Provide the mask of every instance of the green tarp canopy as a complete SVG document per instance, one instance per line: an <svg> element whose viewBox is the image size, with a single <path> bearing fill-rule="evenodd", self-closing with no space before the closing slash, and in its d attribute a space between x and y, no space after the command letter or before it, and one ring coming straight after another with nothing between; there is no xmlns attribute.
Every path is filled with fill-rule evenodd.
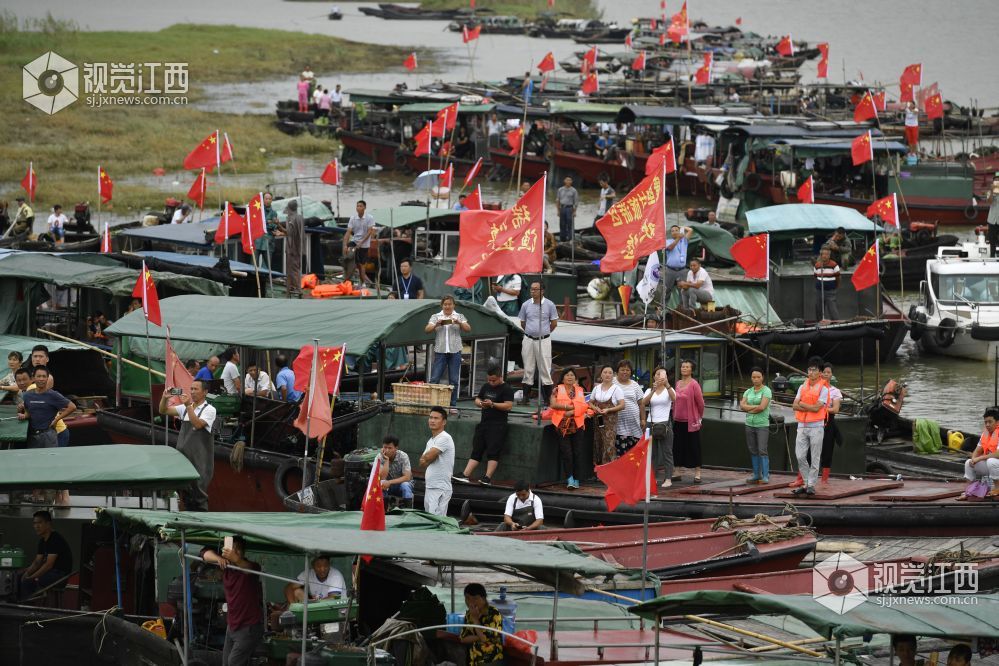
<svg viewBox="0 0 999 666"><path fill-rule="evenodd" d="M768 321L771 325L783 323L781 319L768 300L766 284L763 280L755 282L748 280L742 283L722 282L713 282L715 308L728 306L740 311L741 315L740 320L751 324L762 324ZM676 308L679 304L679 295L675 289L669 297L667 305L671 308ZM702 333L710 330L706 328L696 329ZM692 321L689 326L695 326Z"/></svg>
<svg viewBox="0 0 999 666"><path fill-rule="evenodd" d="M716 258L731 265L735 263L731 253L731 247L735 240L731 233L722 227L700 223L688 222L685 226L690 226L695 232L692 242L696 243L698 241Z"/></svg>
<svg viewBox="0 0 999 666"><path fill-rule="evenodd" d="M909 634L921 637L933 637L950 639L999 636L999 595L955 595L964 603L948 605L931 603L913 604L902 603L890 605L872 597L844 613L835 612L808 595L758 595L738 592L696 591L663 596L632 607L630 611L649 620L659 616L712 613L745 616L757 614L788 615L800 620L822 636L831 639L863 636L874 633Z"/></svg>
<svg viewBox="0 0 999 666"><path fill-rule="evenodd" d="M67 342L52 338L38 338L16 335L6 335L0 334L0 358L6 359L9 353L15 351L21 353L25 361L29 360L32 348L37 345L45 345L50 353L61 350L78 351L93 351L83 345L71 342Z"/></svg>
<svg viewBox="0 0 999 666"><path fill-rule="evenodd" d="M17 419L17 408L13 405L0 405L0 443L24 443L27 439L28 420L21 421Z"/></svg>
<svg viewBox="0 0 999 666"><path fill-rule="evenodd" d="M430 316L441 309L436 300L384 300L366 299L298 300L195 296L188 295L163 299L160 303L163 320L171 325L170 340L226 344L254 349L273 350L277 349L294 350L313 343L313 338L318 338L321 346L346 345L349 352L362 353L375 343L393 346L431 342L434 334L423 331ZM463 302L457 309L468 318L473 330L464 337L502 337L514 328L505 318L478 305ZM124 316L107 329L109 335L142 338L147 333L143 313L138 310ZM149 326L149 337L159 340L165 339L166 328Z"/></svg>
<svg viewBox="0 0 999 666"><path fill-rule="evenodd" d="M837 155L844 156L850 152L852 147L852 142L846 138L841 140L816 138L788 138L775 141L772 145L778 148L789 147L793 149L795 158L818 157L825 157ZM872 143L875 152L887 152L902 155L906 154L909 150L907 146L897 141L875 138Z"/></svg>
<svg viewBox="0 0 999 666"><path fill-rule="evenodd" d="M614 122L621 108L621 105L608 104L552 101L549 108L552 116L560 116L571 120L588 123L605 122Z"/></svg>
<svg viewBox="0 0 999 666"><path fill-rule="evenodd" d="M300 196L281 199L273 199L271 207L277 213L279 221L283 222L287 222L287 213L286 209L289 202L294 201L299 202L299 212L304 219L317 218L324 223L335 221L334 213L322 202L307 196Z"/></svg>
<svg viewBox="0 0 999 666"><path fill-rule="evenodd" d="M54 285L61 287L78 287L98 290L115 297L130 297L140 271L124 267L102 267L37 252L11 252L0 254L0 279L18 279ZM152 275L161 296L164 288L175 291L199 293L210 295L223 295L228 292L223 285L211 280L165 272L152 271Z"/></svg>
<svg viewBox="0 0 999 666"><path fill-rule="evenodd" d="M520 570L577 572L590 575L615 574L618 569L602 560L573 554L541 544L461 534L441 530L425 535L414 535L412 530L396 530L389 525L387 531L366 531L352 529L333 519L340 514L332 513L311 514L271 513L265 524L258 513L200 513L109 508L99 511L98 523L112 519L135 530L168 537L182 530L192 530L215 541L226 535L239 534L252 541L258 550L269 545L274 549L335 556L367 555L380 558L402 558L446 563L515 568Z"/></svg>
<svg viewBox="0 0 999 666"><path fill-rule="evenodd" d="M415 114L432 115L449 106L452 103L438 102L422 102L418 103L408 104L399 107L398 112L401 114ZM496 105L491 103L481 104L465 104L459 103L458 115L471 114L479 114L491 112Z"/></svg>
<svg viewBox="0 0 999 666"><path fill-rule="evenodd" d="M198 473L184 455L173 448L162 446L112 444L90 446L0 451L0 490L25 489L116 490L173 490L182 488L199 477Z"/></svg>
<svg viewBox="0 0 999 666"><path fill-rule="evenodd" d="M854 209L842 206L819 204L784 204L756 209L746 213L750 233L754 234L767 232L778 235L796 237L809 233L819 231L832 232L842 226L846 232L860 232L864 233L881 232L883 229Z"/></svg>
<svg viewBox="0 0 999 666"><path fill-rule="evenodd" d="M398 206L398 207L374 209L368 211L377 225L392 228L398 228L423 224L438 219L452 217L457 225L460 212L446 207L436 208L428 208L421 206Z"/></svg>

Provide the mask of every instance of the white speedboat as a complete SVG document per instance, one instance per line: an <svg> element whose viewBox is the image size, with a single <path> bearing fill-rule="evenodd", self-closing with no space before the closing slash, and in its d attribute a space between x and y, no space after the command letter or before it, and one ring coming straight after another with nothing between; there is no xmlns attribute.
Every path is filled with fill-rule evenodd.
<svg viewBox="0 0 999 666"><path fill-rule="evenodd" d="M956 246L940 247L935 258L927 261L925 278L920 285L920 301L910 309L910 335L922 351L933 354L987 361L995 359L999 345L999 259L991 256L984 234L979 233L975 241Z"/></svg>

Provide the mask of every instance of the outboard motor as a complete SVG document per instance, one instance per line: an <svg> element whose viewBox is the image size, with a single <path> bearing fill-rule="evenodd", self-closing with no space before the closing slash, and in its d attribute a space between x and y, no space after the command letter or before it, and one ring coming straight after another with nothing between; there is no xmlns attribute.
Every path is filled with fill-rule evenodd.
<svg viewBox="0 0 999 666"><path fill-rule="evenodd" d="M881 405L895 414L899 414L903 405L907 392L907 386L904 382L890 379L882 390Z"/></svg>

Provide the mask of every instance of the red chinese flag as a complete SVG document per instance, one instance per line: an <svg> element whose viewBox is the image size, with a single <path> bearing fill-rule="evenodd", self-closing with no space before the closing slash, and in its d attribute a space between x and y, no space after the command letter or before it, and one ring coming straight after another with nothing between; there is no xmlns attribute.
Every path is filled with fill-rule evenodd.
<svg viewBox="0 0 999 666"><path fill-rule="evenodd" d="M461 213L459 231L461 242L453 275L445 283L457 287L471 288L478 278L496 276L513 273L537 273L543 269L543 250L546 177L541 177L514 205L512 209L503 211L466 211Z"/></svg>
<svg viewBox="0 0 999 666"><path fill-rule="evenodd" d="M899 222L897 200L897 194L891 194L872 203L866 210L865 214L867 218L879 217L884 224L899 227Z"/></svg>
<svg viewBox="0 0 999 666"><path fill-rule="evenodd" d="M828 67L829 47L829 43L819 43L817 46L820 52L821 57L817 67L817 78L828 78Z"/></svg>
<svg viewBox="0 0 999 666"><path fill-rule="evenodd" d="M599 91L599 81L596 73L592 71L583 82L580 89L585 95L590 95Z"/></svg>
<svg viewBox="0 0 999 666"><path fill-rule="evenodd" d="M871 137L871 133L869 131L852 139L851 146L852 165L857 166L869 161L873 161L873 149Z"/></svg>
<svg viewBox="0 0 999 666"><path fill-rule="evenodd" d="M655 31L657 28L657 22L655 18L651 18L650 21L650 30Z"/></svg>
<svg viewBox="0 0 999 666"><path fill-rule="evenodd" d="M733 258L743 269L747 278L768 279L769 275L769 234L765 233L757 235L744 237L733 244L730 251Z"/></svg>
<svg viewBox="0 0 999 666"><path fill-rule="evenodd" d="M222 148L220 144L220 133L217 129L207 137L185 157L183 164L184 168L190 170L204 168L214 168L229 160L224 159ZM231 160L231 148L227 152Z"/></svg>
<svg viewBox="0 0 999 666"><path fill-rule="evenodd" d="M640 259L666 246L665 175L662 166L659 171L645 178L633 189L610 208L607 213L594 224L606 241L607 250L600 262L601 272L608 273L631 270L636 267Z"/></svg>
<svg viewBox="0 0 999 666"><path fill-rule="evenodd" d="M147 321L157 326L162 326L162 320L158 298L154 282L151 273L146 267L145 263L143 260L141 271L132 292L132 297L141 299L142 305L143 313Z"/></svg>
<svg viewBox="0 0 999 666"><path fill-rule="evenodd" d="M432 139L433 123L428 121L425 127L418 132L414 138L416 146L414 150L414 156L418 157L422 155L430 154L432 151Z"/></svg>
<svg viewBox="0 0 999 666"><path fill-rule="evenodd" d="M851 281L857 291L859 291L869 288L878 284L879 280L879 241L876 240L874 245L871 246L855 269L851 277Z"/></svg>
<svg viewBox="0 0 999 666"><path fill-rule="evenodd" d="M943 118L944 114L943 103L941 95L938 93L926 98L925 103L925 109L928 120L931 120L939 118Z"/></svg>
<svg viewBox="0 0 999 666"><path fill-rule="evenodd" d="M737 17L735 21L735 25L740 26L742 25L742 19L741 17Z"/></svg>
<svg viewBox="0 0 999 666"><path fill-rule="evenodd" d="M305 394L299 408L299 414L293 425L310 438L321 438L329 434L332 430L332 413L327 388L325 373L320 370L314 364L306 367L305 372L300 375L306 379ZM296 370L296 387L298 374Z"/></svg>
<svg viewBox="0 0 999 666"><path fill-rule="evenodd" d="M482 165L483 158L479 157L473 166L466 175L464 180L463 187L468 187L477 175Z"/></svg>
<svg viewBox="0 0 999 666"><path fill-rule="evenodd" d="M625 43L624 41L626 47L630 49L632 46L632 37L630 33L626 36L625 41Z"/></svg>
<svg viewBox="0 0 999 666"><path fill-rule="evenodd" d="M102 203L107 203L112 200L114 183L106 171L106 170L99 166L98 171L99 178L98 181L98 185L99 195Z"/></svg>
<svg viewBox="0 0 999 666"><path fill-rule="evenodd" d="M794 56L795 50L791 35L787 35L779 41L775 48L776 52L781 55L787 57Z"/></svg>
<svg viewBox="0 0 999 666"><path fill-rule="evenodd" d="M463 43L468 43L477 39L478 39L481 31L481 27L480 24L470 29L467 25L462 28L462 35Z"/></svg>
<svg viewBox="0 0 999 666"><path fill-rule="evenodd" d="M872 119L877 120L877 111L873 97L869 91L864 93L860 101L854 110L854 122L861 122Z"/></svg>
<svg viewBox="0 0 999 666"><path fill-rule="evenodd" d="M468 195L465 200L465 207L469 210L482 210L481 190L481 186L477 185L470 195Z"/></svg>
<svg viewBox="0 0 999 666"><path fill-rule="evenodd" d="M650 439L644 435L641 440L626 453L612 462L595 467L595 474L606 485L605 500L610 511L615 510L621 503L632 505L640 503L655 486L654 470L647 459L650 454Z"/></svg>
<svg viewBox="0 0 999 666"><path fill-rule="evenodd" d="M910 83L900 82L900 90L899 99L900 103L906 103L915 101L913 90L913 84Z"/></svg>
<svg viewBox="0 0 999 666"><path fill-rule="evenodd" d="M372 466L365 495L362 504L362 516L360 526L360 530L373 530L382 531L386 530L385 519L385 513L382 488L381 489L380 474L382 457L378 454Z"/></svg>
<svg viewBox="0 0 999 666"><path fill-rule="evenodd" d="M921 64L911 64L905 68L900 78L901 83L909 84L911 86L921 86L922 75Z"/></svg>
<svg viewBox="0 0 999 666"><path fill-rule="evenodd" d="M451 188L453 179L453 164L449 163L443 174L440 175L438 179L438 188Z"/></svg>
<svg viewBox="0 0 999 666"><path fill-rule="evenodd" d="M695 73L695 82L700 85L706 85L710 83L710 72L711 66L706 64L701 66Z"/></svg>
<svg viewBox="0 0 999 666"><path fill-rule="evenodd" d="M872 97L876 111L881 112L886 111L886 93L883 91L873 94Z"/></svg>
<svg viewBox="0 0 999 666"><path fill-rule="evenodd" d="M206 169L202 168L189 190L186 196L191 200L200 208L204 207L207 186L206 175Z"/></svg>
<svg viewBox="0 0 999 666"><path fill-rule="evenodd" d="M797 190L797 198L800 204L814 204L814 184L813 177L810 175L802 185Z"/></svg>
<svg viewBox="0 0 999 666"><path fill-rule="evenodd" d="M439 125L444 130L454 130L459 110L459 102L454 102L454 103L437 112L434 122L435 126Z"/></svg>
<svg viewBox="0 0 999 666"><path fill-rule="evenodd" d="M33 169L33 163L29 161L29 167L24 177L21 181L21 185L28 197L29 202L34 202L35 198L35 194L37 187L37 180L36 175Z"/></svg>
<svg viewBox="0 0 999 666"><path fill-rule="evenodd" d="M246 208L246 214L243 220L242 239L242 246L245 253L249 255L253 253L255 241L266 234L266 217L262 193L259 193L251 199Z"/></svg>
<svg viewBox="0 0 999 666"><path fill-rule="evenodd" d="M325 379L325 385L328 389L328 393L334 395L338 393L343 365L343 359L346 353L346 346L323 347L319 347L319 366L323 371ZM308 386L309 378L312 366L313 346L309 345L302 347L292 366L295 377L294 389L303 392Z"/></svg>
<svg viewBox="0 0 999 666"><path fill-rule="evenodd" d="M520 151L523 134L523 129L519 127L507 132L506 137L507 141L510 146L509 156L517 155Z"/></svg>
<svg viewBox="0 0 999 666"><path fill-rule="evenodd" d="M644 71L646 68L646 55L644 51L641 51L633 61L630 68L634 71Z"/></svg>
<svg viewBox="0 0 999 666"><path fill-rule="evenodd" d="M592 46L584 55L583 61L587 64L590 70L594 69L596 68L597 58L598 53L596 46Z"/></svg>
<svg viewBox="0 0 999 666"><path fill-rule="evenodd" d="M215 244L222 244L230 237L241 234L245 223L244 218L234 208L230 202L226 201L220 221L215 233L214 240Z"/></svg>
<svg viewBox="0 0 999 666"><path fill-rule="evenodd" d="M168 333L165 344L165 390L167 391L172 388L180 388L186 393L190 393L193 378L173 348ZM180 396L171 396L167 403L171 405L176 405L181 403Z"/></svg>
<svg viewBox="0 0 999 666"><path fill-rule="evenodd" d="M329 185L336 186L340 186L340 172L338 160L339 159L335 158L325 167L323 174L321 176L321 181Z"/></svg>
<svg viewBox="0 0 999 666"><path fill-rule="evenodd" d="M676 14L671 17L671 21L673 24L677 24L685 28L687 27L689 23L687 9L687 5L686 0L682 6L680 11Z"/></svg>
<svg viewBox="0 0 999 666"><path fill-rule="evenodd" d="M553 52L549 51L541 60L537 67L540 72L553 72L556 68L556 63Z"/></svg>
<svg viewBox="0 0 999 666"><path fill-rule="evenodd" d="M672 139L668 139L666 143L654 149L646 161L645 172L647 176L659 171L662 165L665 161L665 172L669 174L676 171L676 162Z"/></svg>
<svg viewBox="0 0 999 666"><path fill-rule="evenodd" d="M109 227L109 223L105 222L104 225L104 229L101 238L100 253L111 253L112 251L111 239Z"/></svg>
<svg viewBox="0 0 999 666"><path fill-rule="evenodd" d="M417 56L415 52L412 52L404 61L403 65L407 70L412 71L417 68Z"/></svg>

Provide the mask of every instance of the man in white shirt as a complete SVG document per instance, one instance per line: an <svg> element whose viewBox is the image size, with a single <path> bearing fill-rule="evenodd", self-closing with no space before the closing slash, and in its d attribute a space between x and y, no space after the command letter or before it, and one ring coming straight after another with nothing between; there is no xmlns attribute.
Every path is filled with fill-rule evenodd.
<svg viewBox="0 0 999 666"><path fill-rule="evenodd" d="M356 213L349 219L347 229L342 241L342 254L347 257L349 241L356 244L355 263L362 285L368 282L368 278L365 267L371 242L377 234L377 229L374 217L366 213L366 204L365 200L359 200L356 205ZM344 276L345 281L351 279L353 271Z"/></svg>
<svg viewBox="0 0 999 666"><path fill-rule="evenodd" d="M288 583L284 590L286 600L290 603L300 603L304 601L305 595L305 583L308 579L308 592L310 600L320 600L332 597L336 598L344 595L347 591L345 580L341 572L331 566L330 559L328 555L319 555L312 560L310 569L302 572L297 578L299 583Z"/></svg>
<svg viewBox="0 0 999 666"><path fill-rule="evenodd" d="M57 245L64 243L65 233L65 226L68 222L68 218L63 214L61 205L57 204L53 206L53 211L47 220L49 232L53 237Z"/></svg>
<svg viewBox="0 0 999 666"><path fill-rule="evenodd" d="M428 513L441 516L446 516L452 492L452 476L454 467L455 449L453 439L444 429L447 423L447 410L440 406L433 406L427 420L431 435L419 460L419 466L425 468L424 483L424 510Z"/></svg>
<svg viewBox="0 0 999 666"><path fill-rule="evenodd" d="M182 422L177 441L177 450L187 457L191 464L199 473L199 480L180 492L184 511L208 511L208 487L214 474L214 440L212 432L217 415L215 408L206 402L207 393L205 383L201 380L194 380L191 385L190 394L179 395L181 405L169 406L167 401L174 396L164 390L159 405L159 413L164 416L174 416Z"/></svg>
<svg viewBox="0 0 999 666"><path fill-rule="evenodd" d="M341 88L341 84L337 84L334 91L329 94L331 105L334 108L341 108L343 101L343 97Z"/></svg>
<svg viewBox="0 0 999 666"><path fill-rule="evenodd" d="M499 147L501 133L503 129L503 124L498 118L497 114L493 113L486 123L487 135L487 139L489 147Z"/></svg>
<svg viewBox="0 0 999 666"><path fill-rule="evenodd" d="M690 269L687 274L686 279L677 283L681 290L681 303L684 308L696 309L698 303L706 303L713 300L713 285L710 277L698 259L690 259Z"/></svg>
<svg viewBox="0 0 999 666"><path fill-rule="evenodd" d="M907 144L908 144L910 153L918 153L919 133L919 117L918 110L914 103L910 101L907 104L904 111L904 132Z"/></svg>
<svg viewBox="0 0 999 666"><path fill-rule="evenodd" d="M515 482L514 493L509 496L507 500L502 523L496 528L496 532L511 531L534 530L543 529L544 513L541 499L534 494L525 480Z"/></svg>
<svg viewBox="0 0 999 666"><path fill-rule="evenodd" d="M270 397L274 389L273 385L267 373L259 369L256 363L250 363L247 367L247 373L244 380L244 391L246 395L251 396L256 395L262 397Z"/></svg>
<svg viewBox="0 0 999 666"><path fill-rule="evenodd" d="M192 210L190 205L185 203L175 210L171 220L171 224L177 224L190 223L192 220Z"/></svg>
<svg viewBox="0 0 999 666"><path fill-rule="evenodd" d="M312 101L314 105L318 108L322 100L323 94L323 90L322 86L317 85L314 90L312 94Z"/></svg>
<svg viewBox="0 0 999 666"><path fill-rule="evenodd" d="M520 309L519 298L522 287L522 277L518 274L512 274L498 276L492 286L492 289L500 309L506 314L510 316L517 316Z"/></svg>
<svg viewBox="0 0 999 666"><path fill-rule="evenodd" d="M227 360L221 375L225 392L230 395L240 395L242 392L242 383L239 374L238 366L240 359L239 353L236 349L229 348L223 355Z"/></svg>

